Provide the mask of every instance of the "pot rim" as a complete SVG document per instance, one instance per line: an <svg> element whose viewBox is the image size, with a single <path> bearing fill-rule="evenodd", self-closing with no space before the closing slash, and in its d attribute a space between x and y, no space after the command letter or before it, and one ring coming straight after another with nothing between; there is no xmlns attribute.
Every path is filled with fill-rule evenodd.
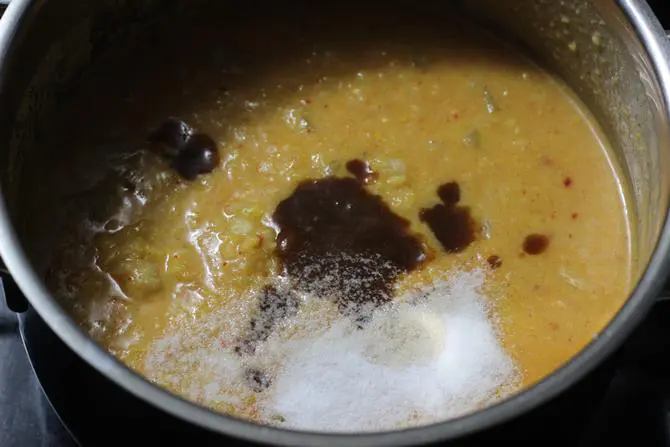
<svg viewBox="0 0 670 447"><path fill-rule="evenodd" d="M326 445L333 446L374 446L411 445L456 439L498 425L531 410L561 393L592 370L616 349L639 323L651 307L670 268L670 221L667 208L662 232L646 270L625 304L600 334L568 362L536 384L485 409L440 423L397 431L352 434L304 432L264 426L231 417L200 406L155 385L130 369L102 348L78 327L47 290L32 268L11 224L5 201L0 199L0 255L21 290L34 308L52 330L81 358L118 385L137 397L174 416L206 429L254 442L292 446ZM642 0L619 0L619 6L633 28L648 54L663 94L666 123L670 123L670 46L666 41L665 33L647 4ZM4 79L2 72L15 36L25 23L28 11L38 2L31 0L12 0L2 19L0 30L0 85Z"/></svg>

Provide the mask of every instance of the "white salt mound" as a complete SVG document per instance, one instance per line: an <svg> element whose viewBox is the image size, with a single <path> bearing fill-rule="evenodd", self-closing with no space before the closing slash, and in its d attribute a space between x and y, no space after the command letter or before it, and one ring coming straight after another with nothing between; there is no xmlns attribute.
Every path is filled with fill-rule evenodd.
<svg viewBox="0 0 670 447"><path fill-rule="evenodd" d="M490 401L515 382L516 374L514 364L501 347L490 319L486 301L478 292L483 280L483 273L462 274L448 283L437 284L418 305L403 303L377 313L370 325L363 330L354 330L344 321L339 322L317 339L288 342L283 368L274 381L267 399L263 401L267 415L279 414L286 420L281 426L304 430L339 432L377 431L441 421L469 412Z"/></svg>
<svg viewBox="0 0 670 447"><path fill-rule="evenodd" d="M357 329L351 319L339 316L336 306L326 299L315 297L305 299L297 315L283 322L273 335L261 345L253 357L240 357L232 352L231 343L224 343L213 329L231 319L230 309L209 315L154 344L147 355L145 373L152 379L178 387L190 398L215 407L222 402L238 405L253 395L257 413L264 422L294 429L328 432L354 432L390 430L442 421L472 411L515 389L518 377L514 363L501 347L487 299L479 292L486 276L480 271L452 274L450 281L437 283L419 293L398 297L390 304L374 312L371 320L361 329ZM259 393L253 393L244 377L249 367L265 371L271 378L271 386Z"/></svg>
<svg viewBox="0 0 670 447"><path fill-rule="evenodd" d="M363 335L363 353L368 360L373 363L399 367L414 365L427 364L435 360L443 351L445 343L445 327L440 316L425 310L403 306L395 312L381 315L374 319ZM379 342L380 338L383 342Z"/></svg>

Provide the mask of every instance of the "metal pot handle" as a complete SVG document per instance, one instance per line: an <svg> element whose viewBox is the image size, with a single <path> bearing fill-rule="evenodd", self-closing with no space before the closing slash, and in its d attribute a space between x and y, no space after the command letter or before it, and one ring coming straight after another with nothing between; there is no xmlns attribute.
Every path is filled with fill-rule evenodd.
<svg viewBox="0 0 670 447"><path fill-rule="evenodd" d="M21 313L26 312L29 308L29 304L21 291L13 279L0 260L0 302L4 300L8 309L16 313Z"/></svg>

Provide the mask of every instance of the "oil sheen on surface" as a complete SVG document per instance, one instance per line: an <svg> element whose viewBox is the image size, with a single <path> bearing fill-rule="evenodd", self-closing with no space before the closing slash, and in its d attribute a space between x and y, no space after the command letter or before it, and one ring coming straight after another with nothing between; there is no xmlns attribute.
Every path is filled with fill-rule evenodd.
<svg viewBox="0 0 670 447"><path fill-rule="evenodd" d="M213 400L190 390L188 377L175 377L147 367L147 353L167 336L188 337L189 329L207 330L222 348L250 353L275 323L263 319L264 303L281 302L280 318L297 312L294 298L270 284L282 270L298 279L296 287L324 282L308 276L304 247L309 246L313 257L322 258L329 243L347 250L377 234L395 241L396 251L367 265L380 277L366 281L376 304L393 300L394 293L429 283L454 271L486 270L483 289L497 317L501 342L517 366L524 386L536 382L573 356L601 330L622 304L630 288L629 233L621 187L605 143L588 113L560 83L518 53L461 21L388 14L355 20L343 12L218 20L218 14L184 14L177 34L173 23L157 26L102 59L64 111L63 133L54 133L52 155L60 145L77 148L84 161L54 159L65 179L57 193L70 200L69 219L50 269L49 282L84 329L118 357L151 380L216 409L266 422L254 412L252 398L233 403ZM216 142L219 152L218 166L210 173L183 175L155 151L149 136L170 117L177 117ZM350 227L306 226L296 211L312 187L337 204L355 197L351 204L377 207ZM273 386L261 371L249 368L248 380L258 390ZM94 162L110 167L101 175L93 168L85 182L73 169ZM257 340L244 339L250 324L262 333ZM204 324L213 315L225 315L218 326ZM170 355L198 356L197 347ZM352 303L337 302L333 318L344 309ZM360 228L374 216L368 232Z"/></svg>

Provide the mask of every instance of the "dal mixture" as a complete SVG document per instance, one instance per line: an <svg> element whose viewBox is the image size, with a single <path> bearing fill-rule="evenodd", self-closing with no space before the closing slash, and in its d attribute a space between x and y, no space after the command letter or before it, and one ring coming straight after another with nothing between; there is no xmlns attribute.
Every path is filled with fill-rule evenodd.
<svg viewBox="0 0 670 447"><path fill-rule="evenodd" d="M326 431L382 430L435 422L472 411L538 381L568 360L594 338L623 304L631 286L630 235L619 171L595 120L563 84L514 49L468 23L450 19L376 13L355 19L343 11L223 19L220 14L184 13L178 34L171 23L158 23L124 45L118 44L96 64L63 110L63 122L53 133L53 148L75 146L84 161L52 160L71 170L57 192L69 211L49 271L48 283L84 329L114 355L153 382L214 409L265 424ZM106 170L74 172L93 159Z"/></svg>

